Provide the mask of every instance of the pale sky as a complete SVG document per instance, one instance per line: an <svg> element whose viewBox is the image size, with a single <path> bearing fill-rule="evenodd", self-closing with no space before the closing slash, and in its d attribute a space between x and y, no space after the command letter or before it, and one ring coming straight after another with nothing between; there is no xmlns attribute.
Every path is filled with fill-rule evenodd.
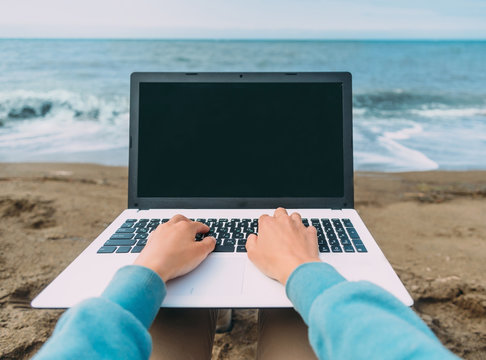
<svg viewBox="0 0 486 360"><path fill-rule="evenodd" d="M58 0L0 0L0 38L32 37L37 38L248 38L312 38L335 39L486 39L486 0L369 0L155 0L84 0L80 1Z"/></svg>

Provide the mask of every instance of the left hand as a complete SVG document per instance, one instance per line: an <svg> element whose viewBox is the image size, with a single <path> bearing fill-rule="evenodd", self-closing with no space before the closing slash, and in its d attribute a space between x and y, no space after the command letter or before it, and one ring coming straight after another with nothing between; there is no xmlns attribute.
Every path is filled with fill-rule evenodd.
<svg viewBox="0 0 486 360"><path fill-rule="evenodd" d="M187 273L191 271L201 263L215 247L216 241L215 237L206 237L200 241L195 241L195 237L197 233L205 233L209 231L209 227L199 222L192 221L182 215L176 215L166 223L158 226L150 235L145 247L136 259L134 264L144 266L153 270L161 277L164 282Z"/></svg>

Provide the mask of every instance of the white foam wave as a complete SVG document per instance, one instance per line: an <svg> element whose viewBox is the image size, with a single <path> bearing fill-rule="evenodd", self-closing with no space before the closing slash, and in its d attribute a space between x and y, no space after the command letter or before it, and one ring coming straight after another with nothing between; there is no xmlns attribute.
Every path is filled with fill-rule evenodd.
<svg viewBox="0 0 486 360"><path fill-rule="evenodd" d="M412 124L414 125L410 128L405 128L397 131L391 132L384 132L384 138L394 140L403 140L408 139L413 135L423 132L423 128L421 125L417 124Z"/></svg>
<svg viewBox="0 0 486 360"><path fill-rule="evenodd" d="M390 171L421 171L437 169L439 167L438 163L434 161L421 152L401 144L398 140L405 140L423 132L423 127L419 124L407 122L412 125L395 131L380 131L379 133L372 131L376 137L374 141L373 151L371 149L364 147L365 143L361 138L362 150L357 146L355 154L356 168L361 169L381 170Z"/></svg>
<svg viewBox="0 0 486 360"><path fill-rule="evenodd" d="M53 154L91 152L127 147L128 131L128 99L122 97L109 99L88 95L77 94L62 90L44 92L19 91L7 93L0 93L0 120L3 124L0 128L0 160L15 161L25 161L47 154Z"/></svg>
<svg viewBox="0 0 486 360"><path fill-rule="evenodd" d="M48 119L56 116L62 112L66 121L74 120L78 121L83 120L94 120L102 122L109 122L113 120L122 113L127 113L128 109L128 99L124 97L116 97L109 99L98 97L91 94L79 94L63 90L56 90L41 92L20 90L9 92L0 92L0 120L3 124L7 124L28 119L41 118Z"/></svg>
<svg viewBox="0 0 486 360"><path fill-rule="evenodd" d="M432 109L417 109L411 110L411 113L415 114L419 116L433 118L456 117L486 116L486 109L482 108L438 108Z"/></svg>

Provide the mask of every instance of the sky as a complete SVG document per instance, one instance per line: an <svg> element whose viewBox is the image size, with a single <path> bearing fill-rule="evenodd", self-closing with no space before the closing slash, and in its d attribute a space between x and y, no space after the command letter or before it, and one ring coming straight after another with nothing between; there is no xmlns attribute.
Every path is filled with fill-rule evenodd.
<svg viewBox="0 0 486 360"><path fill-rule="evenodd" d="M257 39L261 38L358 39L486 39L486 0L315 0L86 0L80 1L58 0L0 0L0 38L214 38L221 39L230 38Z"/></svg>

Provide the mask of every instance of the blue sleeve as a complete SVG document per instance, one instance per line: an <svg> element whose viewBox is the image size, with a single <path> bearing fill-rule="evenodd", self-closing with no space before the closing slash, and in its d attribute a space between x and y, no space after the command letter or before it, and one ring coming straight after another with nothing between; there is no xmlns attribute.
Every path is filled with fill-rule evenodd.
<svg viewBox="0 0 486 360"><path fill-rule="evenodd" d="M314 262L301 265L290 275L286 285L287 295L309 328L309 341L319 359L455 359L458 358L445 348L426 325L414 312L385 290L369 282L364 281L354 282L346 281L330 264Z"/></svg>
<svg viewBox="0 0 486 360"><path fill-rule="evenodd" d="M130 265L120 268L100 297L88 299L66 311L59 320L51 337L43 346L33 359L39 360L44 359L149 359L152 343L148 330L155 317L166 294L165 284L155 272L142 266Z"/></svg>

